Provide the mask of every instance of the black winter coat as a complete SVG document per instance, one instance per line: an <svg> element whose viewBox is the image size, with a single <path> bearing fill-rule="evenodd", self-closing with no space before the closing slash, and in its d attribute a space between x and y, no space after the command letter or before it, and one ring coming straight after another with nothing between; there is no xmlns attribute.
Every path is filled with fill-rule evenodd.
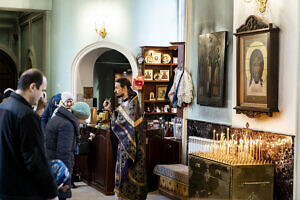
<svg viewBox="0 0 300 200"><path fill-rule="evenodd" d="M58 159L64 162L64 163L68 168L71 174L72 174L74 163L74 156L76 141L76 139L79 134L79 126L77 118L69 111L64 107L60 107L57 112L55 116L47 123L46 128L45 134L46 140L46 146L48 158L50 160ZM72 194L70 189L64 193L59 190L59 198L71 198ZM69 180L68 184L71 189L71 180Z"/></svg>
<svg viewBox="0 0 300 200"><path fill-rule="evenodd" d="M42 133L39 117L32 109L31 105L21 96L15 93L12 93L10 98L0 104L0 199L20 200L40 200L57 196L57 186L45 154L44 143L44 137Z"/></svg>

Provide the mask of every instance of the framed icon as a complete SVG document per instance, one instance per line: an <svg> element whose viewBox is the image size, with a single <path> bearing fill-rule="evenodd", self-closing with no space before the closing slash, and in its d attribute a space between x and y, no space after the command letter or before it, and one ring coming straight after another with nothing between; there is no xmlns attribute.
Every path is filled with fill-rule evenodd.
<svg viewBox="0 0 300 200"><path fill-rule="evenodd" d="M164 80L169 81L169 70L160 70L161 78L161 80Z"/></svg>
<svg viewBox="0 0 300 200"><path fill-rule="evenodd" d="M156 96L157 100L165 100L165 95L167 90L167 86L165 85L157 85L156 88Z"/></svg>
<svg viewBox="0 0 300 200"><path fill-rule="evenodd" d="M156 100L155 97L154 92L150 92L149 95L149 100L154 101L152 100Z"/></svg>
<svg viewBox="0 0 300 200"><path fill-rule="evenodd" d="M153 80L153 70L151 69L145 69L144 72L144 80Z"/></svg>
<svg viewBox="0 0 300 200"><path fill-rule="evenodd" d="M157 52L154 52L152 55L153 59L152 63L157 64L161 64L161 53Z"/></svg>
<svg viewBox="0 0 300 200"><path fill-rule="evenodd" d="M86 99L90 99L93 98L93 87L83 87L84 94L84 98Z"/></svg>
<svg viewBox="0 0 300 200"><path fill-rule="evenodd" d="M237 38L237 67L237 106L233 109L237 109L237 113L241 113L245 114L249 117L257 117L264 113L272 117L272 112L278 112L278 79L279 35L279 28L274 28L272 24L267 24L263 22L255 16L249 16L244 25L237 29L237 33L234 34Z"/></svg>
<svg viewBox="0 0 300 200"><path fill-rule="evenodd" d="M161 80L162 75L160 75L162 74L158 72L154 74L153 79L156 80Z"/></svg>
<svg viewBox="0 0 300 200"><path fill-rule="evenodd" d="M198 53L198 76L197 83L198 87L197 94L197 103L205 106L222 107L224 104L224 75L225 69L226 31L216 32L200 35L199 34Z"/></svg>

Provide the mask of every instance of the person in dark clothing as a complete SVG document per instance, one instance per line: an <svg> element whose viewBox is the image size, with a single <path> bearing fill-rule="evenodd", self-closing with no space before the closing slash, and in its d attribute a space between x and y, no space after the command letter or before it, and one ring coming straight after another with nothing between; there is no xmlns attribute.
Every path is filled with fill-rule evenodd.
<svg viewBox="0 0 300 200"><path fill-rule="evenodd" d="M61 94L59 93L55 95L50 99L50 100L43 113L41 117L41 125L43 130L45 130L46 126L46 125L51 118L55 109L57 108L61 99Z"/></svg>
<svg viewBox="0 0 300 200"><path fill-rule="evenodd" d="M4 90L3 94L0 94L0 103L4 101L9 97L10 97L11 93L15 91L14 90L10 88L8 88Z"/></svg>
<svg viewBox="0 0 300 200"><path fill-rule="evenodd" d="M146 155L146 146L145 137L142 130L143 118L140 109L137 94L132 90L130 81L125 78L120 78L115 81L115 88L114 92L117 97L122 99L122 103L113 111L111 108L111 104L108 100L104 102L104 109L111 113L111 125L112 133L118 138L119 142L117 153L115 172L115 186L114 190L116 199L135 199L142 200L146 199L148 191L145 163Z"/></svg>
<svg viewBox="0 0 300 200"><path fill-rule="evenodd" d="M84 120L88 118L90 114L90 108L86 103L82 102L76 102L71 108L71 112L61 105L55 115L48 123L46 127L46 148L49 161L57 159L62 161L66 165L69 171L71 175L73 171L74 161L74 155L76 144L76 140L79 135L79 123L84 123ZM59 199L61 200L72 197L70 186L71 186L71 180L69 180L67 184L69 188L66 192L59 190Z"/></svg>
<svg viewBox="0 0 300 200"><path fill-rule="evenodd" d="M23 73L18 82L18 86L16 92L11 94L11 97L4 102L0 104L0 186L0 199L19 200L32 200L57 199L57 185L51 170L47 159L45 155L44 140L41 128L39 116L32 110L32 106L36 104L46 90L47 84L46 77L38 69L29 69Z"/></svg>

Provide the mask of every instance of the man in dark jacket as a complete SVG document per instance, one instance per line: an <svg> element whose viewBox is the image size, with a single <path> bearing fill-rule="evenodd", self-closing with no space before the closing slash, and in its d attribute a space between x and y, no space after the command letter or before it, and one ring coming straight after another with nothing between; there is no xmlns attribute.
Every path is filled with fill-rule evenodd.
<svg viewBox="0 0 300 200"><path fill-rule="evenodd" d="M0 192L0 199L21 200L32 200L57 199L57 186L51 170L45 155L44 140L38 115L32 110L32 106L36 104L41 97L47 86L46 77L38 69L29 69L23 73L18 82L18 86L16 93L12 93L10 98L0 105Z"/></svg>

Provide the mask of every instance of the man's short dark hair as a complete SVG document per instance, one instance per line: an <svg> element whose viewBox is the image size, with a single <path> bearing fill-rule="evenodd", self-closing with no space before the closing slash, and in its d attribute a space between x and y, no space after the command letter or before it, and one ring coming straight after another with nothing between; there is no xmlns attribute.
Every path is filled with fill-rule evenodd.
<svg viewBox="0 0 300 200"><path fill-rule="evenodd" d="M39 70L34 68L31 68L22 73L22 74L18 82L18 86L17 89L25 90L28 89L31 83L35 83L38 90L41 85L42 85L43 81L44 74Z"/></svg>

